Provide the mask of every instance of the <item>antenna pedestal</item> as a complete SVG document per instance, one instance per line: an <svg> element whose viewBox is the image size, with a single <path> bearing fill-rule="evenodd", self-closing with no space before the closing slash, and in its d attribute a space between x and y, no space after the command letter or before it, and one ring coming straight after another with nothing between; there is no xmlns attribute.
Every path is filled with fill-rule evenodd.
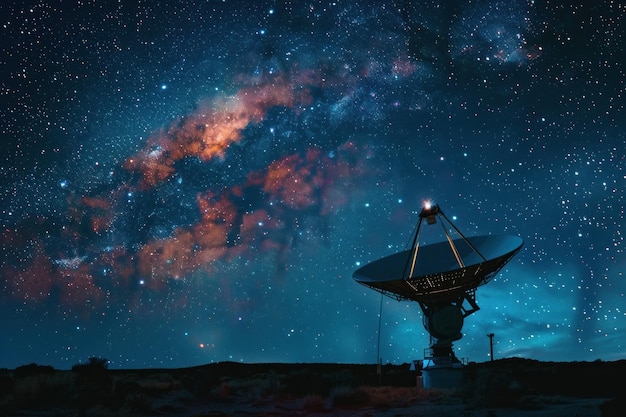
<svg viewBox="0 0 626 417"><path fill-rule="evenodd" d="M423 325L430 335L430 347L425 350L422 366L422 384L424 388L431 388L454 389L459 387L462 382L464 363L455 356L452 348L453 342L462 338L462 328L466 317L479 309L475 301L474 291L469 291L461 296L437 300L419 302L423 313Z"/></svg>
<svg viewBox="0 0 626 417"><path fill-rule="evenodd" d="M426 349L422 363L422 387L429 389L433 388L448 389L455 389L461 386L463 380L465 364L458 359L450 351L451 355L437 355L433 349Z"/></svg>

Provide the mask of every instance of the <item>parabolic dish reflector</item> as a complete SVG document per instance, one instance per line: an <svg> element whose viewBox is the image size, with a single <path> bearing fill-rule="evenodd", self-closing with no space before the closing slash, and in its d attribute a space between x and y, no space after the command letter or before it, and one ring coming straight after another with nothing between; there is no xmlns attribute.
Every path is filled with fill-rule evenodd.
<svg viewBox="0 0 626 417"><path fill-rule="evenodd" d="M419 247L411 276L407 276L409 271L407 267L412 261L414 250L407 250L385 257L361 267L353 273L353 277L357 282L398 299L406 299L422 302L442 300L456 297L490 281L497 273L522 247L523 241L520 237L508 235L485 235L459 239L452 240L462 262L461 266L451 250L451 244L446 241Z"/></svg>

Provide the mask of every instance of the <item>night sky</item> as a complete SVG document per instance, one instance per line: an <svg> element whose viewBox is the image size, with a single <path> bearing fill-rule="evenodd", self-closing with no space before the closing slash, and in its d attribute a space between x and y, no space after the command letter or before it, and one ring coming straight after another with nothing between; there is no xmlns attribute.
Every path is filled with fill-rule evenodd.
<svg viewBox="0 0 626 417"><path fill-rule="evenodd" d="M12 368L32 362L66 369L93 356L109 359L111 368L184 367L219 361L376 363L379 348L382 361L399 364L422 358L429 341L418 303L383 297L355 281L351 274L362 265L407 248L424 201L436 202L464 235L509 234L523 238L524 248L476 296L480 310L465 320L464 337L453 345L457 356L478 362L490 360L488 333L494 333L494 356L561 361L613 360L626 358L625 205L626 200L625 7L620 2L472 1L463 2L359 1L75 1L40 1L4 1L0 7L0 200L1 243L0 264L0 367ZM434 230L423 234L425 245L443 240ZM383 313L378 347L379 311Z"/></svg>

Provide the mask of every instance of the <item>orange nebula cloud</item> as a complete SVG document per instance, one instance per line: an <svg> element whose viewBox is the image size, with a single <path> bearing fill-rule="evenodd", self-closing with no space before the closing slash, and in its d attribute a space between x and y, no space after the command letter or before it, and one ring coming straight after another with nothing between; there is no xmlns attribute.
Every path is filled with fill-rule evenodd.
<svg viewBox="0 0 626 417"><path fill-rule="evenodd" d="M232 229L237 210L233 203L227 200L226 196L215 198L212 192L208 192L204 195L196 197L202 220L189 229L177 228L170 238L152 241L143 246L137 254L138 264L138 271L141 276L148 278L147 282L149 287L155 289L165 288L168 279L181 279L199 268L209 268L212 262L223 257L227 251L227 238Z"/></svg>
<svg viewBox="0 0 626 417"><path fill-rule="evenodd" d="M95 307L103 300L104 296L102 289L96 286L90 271L91 265L87 264L83 264L74 269L63 268L59 271L62 279L66 282L61 286L61 296L63 302L70 305L73 304L85 307Z"/></svg>
<svg viewBox="0 0 626 417"><path fill-rule="evenodd" d="M124 162L124 168L141 175L97 196L69 197L63 225L44 218L37 220L36 226L7 230L1 241L4 247L10 247L18 267L6 263L1 269L12 297L38 303L56 293L60 302L79 307L89 313L109 297L124 298L131 304L139 298L138 286L157 292L167 292L172 281L186 280L198 270L208 277L220 263L241 256L255 256L264 251L274 256L278 271L286 269L293 242L304 217L330 215L347 202L347 196L355 178L363 174L361 151L349 142L327 154L314 147L276 160L263 169L250 173L242 184L218 191L208 189L195 196L200 218L195 224L177 227L168 238L150 240L131 247L120 241L104 246L100 238L113 229L121 211L125 210L123 195L134 189L150 189L174 174L176 162L186 157L195 157L203 161L222 157L231 144L241 139L242 131L251 123L260 123L272 106L292 107L307 103L310 99L305 83L312 83L311 73L288 81L282 77L241 89L232 97L214 101L211 108L205 108L152 135L144 149ZM55 230L46 241L39 237L42 227ZM188 302L182 297L179 304Z"/></svg>
<svg viewBox="0 0 626 417"><path fill-rule="evenodd" d="M49 256L45 254L42 242L37 242L32 250L33 258L21 271L10 267L4 268L3 273L7 278L7 283L14 297L33 302L39 302L48 298L53 291L57 291L63 303L81 305L93 302L94 307L103 299L102 290L94 285L90 271L91 265L83 264L79 258L68 260L53 261Z"/></svg>
<svg viewBox="0 0 626 417"><path fill-rule="evenodd" d="M127 287L132 279L136 273L136 268L134 262L134 257L129 255L124 247L120 246L112 248L108 248L104 251L99 253L98 262L100 264L104 267L108 268L110 272L108 273L116 282L118 286Z"/></svg>
<svg viewBox="0 0 626 417"><path fill-rule="evenodd" d="M87 197L83 197L81 201L83 205L94 209L98 214L91 217L91 228L94 233L101 234L110 228L113 219L112 212L113 214L112 207L113 202L110 198L92 197L94 198Z"/></svg>
<svg viewBox="0 0 626 417"><path fill-rule="evenodd" d="M298 212L307 211L305 215L319 215L328 214L345 203L347 190L335 181L336 175L351 175L347 159L341 156L334 158L322 155L320 149L310 148L303 154L290 155L269 165L266 169L249 174L246 184L234 187L218 195L210 191L196 197L201 217L200 221L188 228L177 228L171 237L148 242L137 253L139 275L147 278L147 286L156 290L165 288L169 279L181 279L199 268L208 269L215 261L240 254L254 246L263 250L274 250L283 254L290 251L291 237L283 235L292 233L279 217L286 210L292 211L294 216L299 216ZM252 208L240 207L233 203L233 198L243 198L246 192L263 196L261 206ZM340 196L337 202L328 200ZM344 186L349 180L344 178Z"/></svg>
<svg viewBox="0 0 626 417"><path fill-rule="evenodd" d="M125 169L142 174L141 187L146 188L152 187L170 177L174 172L174 163L186 157L196 157L204 161L223 156L225 151L231 144L240 140L242 130L251 123L257 123L261 121L269 108L277 106L292 107L299 103L305 104L309 99L308 95L283 78L279 77L262 84L241 89L235 96L215 100L210 107L203 108L150 137L145 148L124 163Z"/></svg>
<svg viewBox="0 0 626 417"><path fill-rule="evenodd" d="M54 265L45 254L42 242L37 242L32 249L33 259L26 265L24 269L19 270L11 267L7 267L3 270L3 274L6 278L6 282L11 290L12 295L16 298L32 301L40 301L48 297L55 284L56 278L53 273Z"/></svg>

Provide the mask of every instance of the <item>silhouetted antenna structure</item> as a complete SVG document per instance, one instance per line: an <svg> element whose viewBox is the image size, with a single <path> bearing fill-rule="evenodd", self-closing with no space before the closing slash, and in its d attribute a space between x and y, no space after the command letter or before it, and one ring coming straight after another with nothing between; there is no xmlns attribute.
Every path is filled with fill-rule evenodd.
<svg viewBox="0 0 626 417"><path fill-rule="evenodd" d="M489 337L490 341L490 356L492 362L494 360L493 351L493 343L494 333L490 333L486 336Z"/></svg>
<svg viewBox="0 0 626 417"><path fill-rule="evenodd" d="M353 278L360 283L398 300L412 300L420 303L445 299L471 292L479 286L489 282L499 271L519 250L524 242L518 236L500 235L488 235L467 237L455 226L437 205L426 204L421 212L410 249L388 256L363 266L353 273ZM438 222L442 225L446 241L428 245L422 245L420 239L424 219L430 226ZM446 225L460 236L454 240Z"/></svg>
<svg viewBox="0 0 626 417"><path fill-rule="evenodd" d="M479 310L475 297L476 288L489 282L522 247L523 241L520 237L508 235L486 235L467 237L456 227L438 206L427 202L421 210L410 249L390 255L365 265L354 272L353 277L356 281L399 301L404 300L417 301L422 309L424 326L431 336L431 342L428 356L440 362L458 362L452 350L452 342L458 340L462 337L461 331L465 317ZM433 244L421 245L421 237L424 221L428 225L441 224L446 240ZM454 238L451 233L455 233L459 236Z"/></svg>

